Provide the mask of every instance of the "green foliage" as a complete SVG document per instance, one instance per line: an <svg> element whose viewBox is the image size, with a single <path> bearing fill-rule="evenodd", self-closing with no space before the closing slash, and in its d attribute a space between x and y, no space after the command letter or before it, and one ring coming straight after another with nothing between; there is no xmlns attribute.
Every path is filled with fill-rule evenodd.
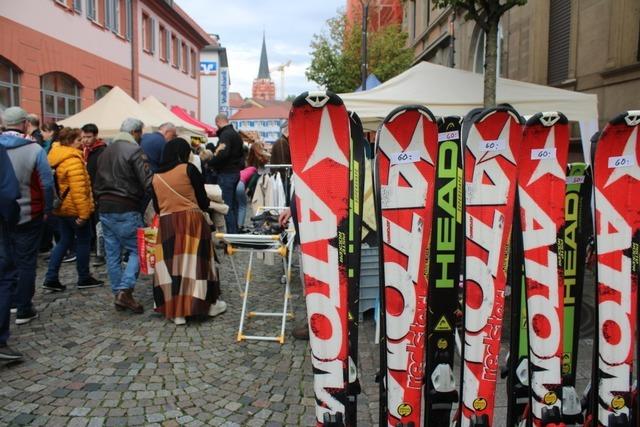
<svg viewBox="0 0 640 427"><path fill-rule="evenodd" d="M311 45L312 62L306 73L307 78L332 91L337 93L354 91L361 83L361 29L359 25L354 25L348 28L345 13L341 11L338 16L327 20L328 31L314 35ZM413 57L411 50L406 47L408 35L402 31L399 25L392 25L375 32L368 32L368 72L376 75L380 81L386 81L409 68Z"/></svg>

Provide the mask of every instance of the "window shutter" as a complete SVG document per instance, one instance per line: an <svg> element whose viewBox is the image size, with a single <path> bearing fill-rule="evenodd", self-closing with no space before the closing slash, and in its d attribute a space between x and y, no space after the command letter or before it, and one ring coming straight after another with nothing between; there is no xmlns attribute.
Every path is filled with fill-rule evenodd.
<svg viewBox="0 0 640 427"><path fill-rule="evenodd" d="M169 63L171 60L171 40L170 31L166 30L164 35L165 37L165 58Z"/></svg>
<svg viewBox="0 0 640 427"><path fill-rule="evenodd" d="M155 53L156 41L156 30L155 19L151 17L150 17L149 21L151 38L150 36L150 49L152 53Z"/></svg>
<svg viewBox="0 0 640 427"><path fill-rule="evenodd" d="M131 41L132 35L133 18L132 13L132 0L126 0L125 2L126 30L125 36L127 40Z"/></svg>
<svg viewBox="0 0 640 427"><path fill-rule="evenodd" d="M181 44L179 40L175 40L177 41L177 55L176 62L175 62L178 68L178 70L181 66L182 53L181 48L182 50Z"/></svg>
<svg viewBox="0 0 640 427"><path fill-rule="evenodd" d="M106 0L105 3L105 15L104 24L106 28L110 29L111 27L111 19L112 11L111 4L112 0Z"/></svg>
<svg viewBox="0 0 640 427"><path fill-rule="evenodd" d="M120 0L112 0L112 31L116 33L119 33L120 29Z"/></svg>
<svg viewBox="0 0 640 427"><path fill-rule="evenodd" d="M74 0L73 3L74 10L79 13L82 11L82 0Z"/></svg>
<svg viewBox="0 0 640 427"><path fill-rule="evenodd" d="M548 60L548 84L557 84L562 82L568 78L570 46L571 16L571 0L551 0L550 5L549 39Z"/></svg>
<svg viewBox="0 0 640 427"><path fill-rule="evenodd" d="M87 16L89 19L96 20L96 6L95 1L97 0L87 0Z"/></svg>

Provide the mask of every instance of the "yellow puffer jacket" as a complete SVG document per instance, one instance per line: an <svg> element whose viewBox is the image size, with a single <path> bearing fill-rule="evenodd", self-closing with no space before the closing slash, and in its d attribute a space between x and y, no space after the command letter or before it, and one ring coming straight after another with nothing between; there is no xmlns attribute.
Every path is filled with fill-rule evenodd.
<svg viewBox="0 0 640 427"><path fill-rule="evenodd" d="M48 156L48 160L52 168L55 169L55 176L58 186L59 196L62 200L60 207L53 211L55 215L68 217L77 217L85 220L89 219L94 209L94 203L92 193L90 178L86 168L82 152L81 150L68 146L64 146L56 142L53 144Z"/></svg>

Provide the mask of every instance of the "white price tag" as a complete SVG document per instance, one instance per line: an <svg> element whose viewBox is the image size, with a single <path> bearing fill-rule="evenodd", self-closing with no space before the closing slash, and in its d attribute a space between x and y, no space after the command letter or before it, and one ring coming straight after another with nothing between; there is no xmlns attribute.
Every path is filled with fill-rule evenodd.
<svg viewBox="0 0 640 427"><path fill-rule="evenodd" d="M608 162L608 168L621 168L635 166L636 162L634 156L630 156L626 155L628 156L623 156L609 157Z"/></svg>
<svg viewBox="0 0 640 427"><path fill-rule="evenodd" d="M441 142L451 140L455 140L459 139L459 133L456 129L456 131L442 132L438 134L438 142Z"/></svg>
<svg viewBox="0 0 640 427"><path fill-rule="evenodd" d="M569 184L580 184L584 183L585 179L585 177L583 176L567 176L566 179L566 183Z"/></svg>
<svg viewBox="0 0 640 427"><path fill-rule="evenodd" d="M501 151L507 149L507 141L503 139L496 140L492 140L482 141L481 140L479 150L481 152L486 152Z"/></svg>
<svg viewBox="0 0 640 427"><path fill-rule="evenodd" d="M553 148L533 149L531 151L531 160L541 160L556 159L556 149L554 146Z"/></svg>
<svg viewBox="0 0 640 427"><path fill-rule="evenodd" d="M390 160L391 165L401 164L412 163L418 162L420 160L420 156L418 152L412 151L407 151L403 152L392 153Z"/></svg>

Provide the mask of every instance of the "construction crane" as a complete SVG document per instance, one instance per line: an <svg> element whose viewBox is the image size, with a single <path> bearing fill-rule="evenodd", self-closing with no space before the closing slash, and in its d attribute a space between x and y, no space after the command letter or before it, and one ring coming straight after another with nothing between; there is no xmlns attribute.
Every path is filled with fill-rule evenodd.
<svg viewBox="0 0 640 427"><path fill-rule="evenodd" d="M285 67L289 67L293 61L289 60L287 62L280 65L269 70L272 72L279 71L281 79L281 83L280 87L282 100L286 100L285 83Z"/></svg>

